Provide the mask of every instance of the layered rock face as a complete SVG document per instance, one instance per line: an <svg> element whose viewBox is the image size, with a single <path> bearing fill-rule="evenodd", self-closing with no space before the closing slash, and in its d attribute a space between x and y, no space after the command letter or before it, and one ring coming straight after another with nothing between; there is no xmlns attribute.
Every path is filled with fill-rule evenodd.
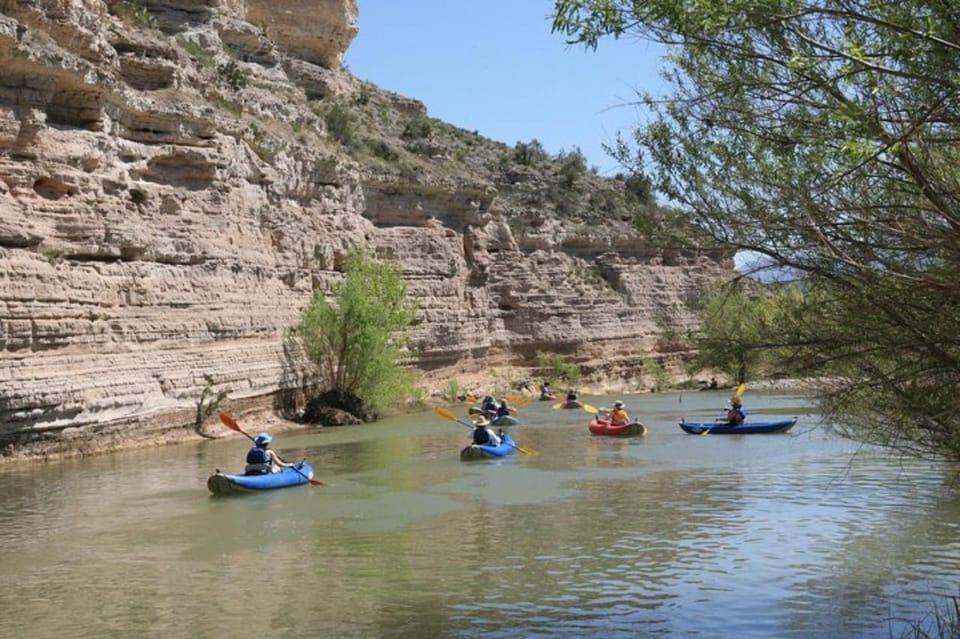
<svg viewBox="0 0 960 639"><path fill-rule="evenodd" d="M346 250L359 242L372 246L379 257L398 260L414 294L420 297L415 365L425 370L450 372L497 363L524 367L538 350L568 352L586 364L602 361L608 375L634 376L641 361L656 351L666 317L676 330L695 326L690 304L710 282L731 272L729 254L663 252L634 235L568 228L552 219L533 228L512 222L514 212L484 180L435 179L430 176L384 177L350 159L330 137L316 102L358 91L362 83L336 68L358 27L355 0L152 0L140 4L91 0L0 0L0 448L5 456L91 450L192 428L203 389L228 392L232 401L264 407L276 404L280 392L298 388L310 370L282 339L317 286L329 291ZM421 109L416 102L394 96L398 109Z"/></svg>

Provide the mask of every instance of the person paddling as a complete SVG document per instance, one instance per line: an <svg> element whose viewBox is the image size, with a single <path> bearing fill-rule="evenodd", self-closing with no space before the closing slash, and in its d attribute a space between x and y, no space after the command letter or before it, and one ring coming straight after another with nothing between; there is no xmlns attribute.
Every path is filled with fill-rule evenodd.
<svg viewBox="0 0 960 639"><path fill-rule="evenodd" d="M742 405L740 397L735 395L730 399L731 407L727 412L726 419L727 423L732 426L736 426L741 424L744 422L746 415L746 410Z"/></svg>
<svg viewBox="0 0 960 639"><path fill-rule="evenodd" d="M495 447L500 446L501 442L499 435L490 428L488 420L481 415L474 422L474 428L472 435L473 444L478 445L486 445Z"/></svg>
<svg viewBox="0 0 960 639"><path fill-rule="evenodd" d="M273 438L267 433L261 433L254 438L254 446L247 453L246 460L245 475L262 475L280 471L282 469L296 466L296 464L285 462L279 458L275 451L269 448Z"/></svg>
<svg viewBox="0 0 960 639"><path fill-rule="evenodd" d="M608 418L610 425L617 426L627 425L630 423L630 419L624 407L624 403L619 400L614 402L612 411L609 413Z"/></svg>

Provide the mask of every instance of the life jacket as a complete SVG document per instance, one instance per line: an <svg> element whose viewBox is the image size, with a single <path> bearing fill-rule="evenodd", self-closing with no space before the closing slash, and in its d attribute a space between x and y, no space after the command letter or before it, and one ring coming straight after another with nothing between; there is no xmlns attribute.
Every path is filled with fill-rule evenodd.
<svg viewBox="0 0 960 639"><path fill-rule="evenodd" d="M498 407L497 412L497 418L510 415L510 410L506 405Z"/></svg>
<svg viewBox="0 0 960 639"><path fill-rule="evenodd" d="M746 414L746 410L741 407L740 408L732 409L728 413L728 421L732 424L737 425L743 423L745 420Z"/></svg>
<svg viewBox="0 0 960 639"><path fill-rule="evenodd" d="M624 425L629 424L629 417L624 409L616 409L611 412L610 417L610 425Z"/></svg>
<svg viewBox="0 0 960 639"><path fill-rule="evenodd" d="M266 448L255 446L248 451L246 459L245 475L252 475L268 474L272 472L272 463L270 457Z"/></svg>
<svg viewBox="0 0 960 639"><path fill-rule="evenodd" d="M490 441L490 434L486 427L476 427L473 431L473 443L477 445L487 445Z"/></svg>

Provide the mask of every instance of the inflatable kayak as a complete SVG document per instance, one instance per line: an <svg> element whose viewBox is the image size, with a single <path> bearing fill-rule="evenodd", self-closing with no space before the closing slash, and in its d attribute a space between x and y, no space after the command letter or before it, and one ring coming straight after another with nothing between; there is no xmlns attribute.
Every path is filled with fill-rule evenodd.
<svg viewBox="0 0 960 639"><path fill-rule="evenodd" d="M516 417L511 415L505 415L498 418L491 419L490 424L492 426L504 427L513 426L517 426L520 424L520 420Z"/></svg>
<svg viewBox="0 0 960 639"><path fill-rule="evenodd" d="M294 468L285 468L281 472L259 475L228 474L222 473L219 469L207 479L207 488L215 495L233 494L282 488L308 483L313 476L313 469L310 464L304 463Z"/></svg>
<svg viewBox="0 0 960 639"><path fill-rule="evenodd" d="M748 421L735 426L721 422L693 422L681 421L679 425L683 431L689 434L704 434L705 430L709 434L746 434L786 432L796 424L797 416L778 420L758 421Z"/></svg>
<svg viewBox="0 0 960 639"><path fill-rule="evenodd" d="M468 415L483 415L489 419L495 419L497 412L497 410L484 409L480 407L474 406L468 407ZM513 407L510 407L509 410L511 414L517 414L517 409Z"/></svg>
<svg viewBox="0 0 960 639"><path fill-rule="evenodd" d="M463 461L487 458L495 458L507 456L515 452L517 448L509 434L503 433L500 446L492 446L484 444L480 445L472 444L461 450L460 457Z"/></svg>
<svg viewBox="0 0 960 639"><path fill-rule="evenodd" d="M590 432L594 435L620 437L626 437L647 435L647 427L640 422L634 421L627 424L617 425L611 425L608 421L597 419L592 419L589 425Z"/></svg>
<svg viewBox="0 0 960 639"><path fill-rule="evenodd" d="M581 409L584 407L584 403L579 400L564 400L559 407L565 409Z"/></svg>

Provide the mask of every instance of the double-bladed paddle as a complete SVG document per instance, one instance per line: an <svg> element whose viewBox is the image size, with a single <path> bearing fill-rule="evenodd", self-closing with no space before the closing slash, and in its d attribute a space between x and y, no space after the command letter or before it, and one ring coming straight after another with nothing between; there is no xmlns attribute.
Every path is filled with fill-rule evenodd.
<svg viewBox="0 0 960 639"><path fill-rule="evenodd" d="M223 413L219 413L220 421L229 428L244 435L252 441L256 442L255 438L245 432L233 418L229 414ZM310 477L305 474L298 468L295 466L291 466L297 473L309 481L311 485L325 486L326 484L319 480ZM289 463L284 460L280 458L285 463Z"/></svg>
<svg viewBox="0 0 960 639"><path fill-rule="evenodd" d="M456 422L471 429L475 428L476 425L462 420L456 417L452 412L445 408L442 407L438 407L433 410L435 414L445 419ZM522 454L527 455L533 455L538 454L534 450L521 447L513 443L508 441L507 444L512 446Z"/></svg>

